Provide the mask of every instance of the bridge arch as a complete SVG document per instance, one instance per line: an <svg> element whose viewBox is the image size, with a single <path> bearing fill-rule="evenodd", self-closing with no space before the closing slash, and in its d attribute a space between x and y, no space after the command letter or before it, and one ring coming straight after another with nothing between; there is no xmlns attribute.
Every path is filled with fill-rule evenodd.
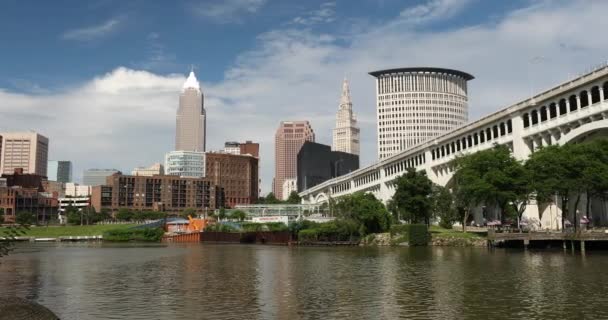
<svg viewBox="0 0 608 320"><path fill-rule="evenodd" d="M579 141L586 138L596 134L601 134L600 131L606 131L606 136L608 136L608 119L592 122L583 125L571 131L567 134L562 137L558 142L560 145L564 145L568 143Z"/></svg>
<svg viewBox="0 0 608 320"><path fill-rule="evenodd" d="M315 196L315 203L318 204L327 203L329 198L328 197L323 191Z"/></svg>

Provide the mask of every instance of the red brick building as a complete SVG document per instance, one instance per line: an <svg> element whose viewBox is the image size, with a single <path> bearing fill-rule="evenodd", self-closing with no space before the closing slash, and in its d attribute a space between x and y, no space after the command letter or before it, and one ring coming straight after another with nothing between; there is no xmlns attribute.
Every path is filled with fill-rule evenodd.
<svg viewBox="0 0 608 320"><path fill-rule="evenodd" d="M106 178L106 185L92 187L91 205L98 211L102 209L110 209L113 213L122 208L138 211L161 211L173 214L177 214L187 209L194 209L201 214L224 206L223 191L222 186L217 186L208 178L185 178L167 175L145 176L136 176L115 174Z"/></svg>
<svg viewBox="0 0 608 320"><path fill-rule="evenodd" d="M16 214L22 211L30 212L35 214L37 219L37 223L44 223L56 217L57 217L58 207L57 193L52 193L44 192L43 183L45 177L35 174L23 174L23 169L15 169L14 174L4 174L1 176L0 193L0 206L4 211L4 221L10 223L15 221Z"/></svg>
<svg viewBox="0 0 608 320"><path fill-rule="evenodd" d="M258 158L251 155L240 155L225 153L220 153L208 152L206 155L206 178L210 180L213 184L224 187L225 201L226 206L232 208L237 205L242 204L253 204L257 200L259 193L259 179Z"/></svg>

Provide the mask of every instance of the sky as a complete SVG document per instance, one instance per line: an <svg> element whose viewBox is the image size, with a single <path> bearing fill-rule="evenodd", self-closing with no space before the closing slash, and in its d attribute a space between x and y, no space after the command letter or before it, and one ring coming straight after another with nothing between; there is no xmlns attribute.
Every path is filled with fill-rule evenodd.
<svg viewBox="0 0 608 320"><path fill-rule="evenodd" d="M72 160L75 180L79 181L85 168L115 168L128 173L135 167L163 161L165 153L174 149L175 118L181 86L192 66L202 86L207 114L207 147L212 150L222 149L224 142L252 140L261 143L262 194L269 193L274 173L274 132L282 120L309 120L320 143L330 144L343 78L349 78L354 109L361 128L361 165L368 165L377 160L374 79L368 72L390 68L424 66L458 69L476 76L469 84L469 121L475 120L582 73L608 60L608 43L604 34L608 27L608 1L560 0L349 0L319 1L278 0L122 1L118 0L60 1L1 0L0 5L0 131L36 131L50 138L49 160Z"/></svg>

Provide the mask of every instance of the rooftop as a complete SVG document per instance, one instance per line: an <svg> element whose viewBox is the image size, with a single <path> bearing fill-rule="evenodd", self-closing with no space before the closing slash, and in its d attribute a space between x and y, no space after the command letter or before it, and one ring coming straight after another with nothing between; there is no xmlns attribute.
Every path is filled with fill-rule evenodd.
<svg viewBox="0 0 608 320"><path fill-rule="evenodd" d="M411 67L407 68L397 68L389 69L374 71L370 72L369 74L375 77L380 77L378 76L397 73L412 73L417 72L438 73L449 74L461 77L468 81L474 79L472 75L464 72L452 69L443 68L427 67Z"/></svg>

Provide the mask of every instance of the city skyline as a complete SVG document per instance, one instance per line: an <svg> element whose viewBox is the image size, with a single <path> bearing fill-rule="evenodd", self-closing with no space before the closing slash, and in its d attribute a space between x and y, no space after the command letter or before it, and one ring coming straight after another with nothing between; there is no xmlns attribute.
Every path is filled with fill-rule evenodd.
<svg viewBox="0 0 608 320"><path fill-rule="evenodd" d="M136 27L128 23L129 18L140 16L142 23L163 12L137 12L135 5L125 9L101 7L98 12L76 5L77 15L65 17L59 26L47 26L41 18L22 34L35 40L32 30L44 30L36 44L48 49L45 56L34 59L23 52L37 52L32 44L15 43L6 50L7 67L0 81L0 112L6 115L6 131L35 130L52 140L49 158L71 160L74 164L75 180L80 181L83 168L115 167L126 173L134 167L162 161L164 153L173 148L175 101L192 63L208 95L206 105L209 109L209 149L220 150L226 140L253 140L261 144L262 193L267 193L273 176L273 131L282 119L309 119L314 127L318 142L330 144L337 96L335 86L346 74L351 81L361 131L362 167L376 160L376 144L374 79L366 73L383 68L426 66L453 68L474 74L477 79L470 83L469 120L473 120L586 70L591 62L606 61L607 44L597 41L597 30L604 30L607 24L598 14L606 11L608 4L577 1L548 4L519 1L489 5L476 1L423 1L413 2L385 1L381 4L336 2L308 2L291 11L290 5L263 0L256 10L239 9L223 22L199 15L181 5L174 6L192 16L176 25L177 37L162 24ZM248 29L232 43L240 43L228 49L222 41L212 50L202 50L219 27L235 33ZM1 21L4 30L15 30L13 18L26 8L16 3L5 8L6 18ZM179 40L194 27L209 26L195 41ZM42 4L31 11L31 17L54 12L47 4ZM93 27L111 20L115 22L106 34ZM159 68L160 54L154 60L153 53L161 53L173 60ZM126 42L134 44L127 50L112 50ZM586 26L573 25L572 11ZM362 12L374 12L373 18L361 21ZM117 52L110 55L101 54L106 48ZM550 28L541 28L539 20L550 24ZM125 12L125 16L116 16L116 12ZM65 58L56 53L66 51Z"/></svg>

